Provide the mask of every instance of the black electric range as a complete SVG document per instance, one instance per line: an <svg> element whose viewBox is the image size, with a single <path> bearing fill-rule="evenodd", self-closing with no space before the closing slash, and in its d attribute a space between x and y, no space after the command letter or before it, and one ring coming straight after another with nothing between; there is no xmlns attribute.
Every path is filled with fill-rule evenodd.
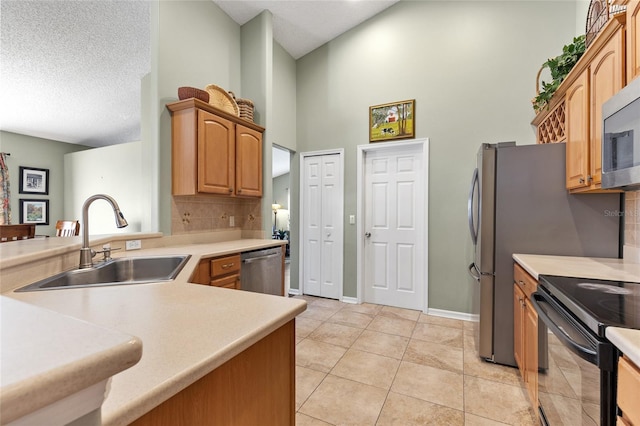
<svg viewBox="0 0 640 426"><path fill-rule="evenodd" d="M605 338L605 327L612 326L636 329L640 329L640 282L630 282L541 275L538 284L559 301L591 330L599 336Z"/></svg>
<svg viewBox="0 0 640 426"><path fill-rule="evenodd" d="M606 339L606 328L611 326L640 329L640 283L541 275L538 281L538 289L532 296L532 303L539 317L539 327L546 327L563 346L562 350L544 340L538 341L539 354L538 393L538 407L541 424L553 426L573 423L579 418L582 425L616 426L616 390L618 349ZM566 370L571 370L581 386L573 386L568 398L558 398L554 388L564 375L557 367L562 362Z"/></svg>

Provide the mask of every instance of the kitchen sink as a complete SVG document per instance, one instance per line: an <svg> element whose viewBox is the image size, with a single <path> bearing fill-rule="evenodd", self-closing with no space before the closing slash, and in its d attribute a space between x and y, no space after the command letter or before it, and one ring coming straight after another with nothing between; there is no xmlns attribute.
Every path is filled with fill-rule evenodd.
<svg viewBox="0 0 640 426"><path fill-rule="evenodd" d="M21 288L15 291L22 292L85 287L124 285L171 281L176 277L191 256L189 255L169 256L126 257L114 259L104 263L98 264L91 268L73 270L61 273Z"/></svg>

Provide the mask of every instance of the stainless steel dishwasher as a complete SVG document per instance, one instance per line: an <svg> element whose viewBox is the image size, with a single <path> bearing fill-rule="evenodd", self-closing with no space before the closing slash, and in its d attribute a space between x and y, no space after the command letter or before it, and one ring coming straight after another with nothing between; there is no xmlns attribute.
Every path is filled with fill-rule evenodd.
<svg viewBox="0 0 640 426"><path fill-rule="evenodd" d="M282 247L276 247L245 252L241 253L241 289L249 291L284 296L282 273Z"/></svg>

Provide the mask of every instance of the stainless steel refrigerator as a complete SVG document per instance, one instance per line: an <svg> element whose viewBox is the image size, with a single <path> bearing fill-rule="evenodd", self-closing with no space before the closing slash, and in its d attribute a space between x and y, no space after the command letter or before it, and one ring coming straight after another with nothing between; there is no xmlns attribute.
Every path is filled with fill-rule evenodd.
<svg viewBox="0 0 640 426"><path fill-rule="evenodd" d="M617 194L569 194L565 187L565 144L553 144L516 146L515 141L496 144L482 144L479 148L468 201L469 227L475 250L475 258L468 271L475 279L476 305L474 309L480 315L476 340L480 357L497 363L515 366L513 336L513 253L602 257L620 257L620 226L621 196Z"/></svg>

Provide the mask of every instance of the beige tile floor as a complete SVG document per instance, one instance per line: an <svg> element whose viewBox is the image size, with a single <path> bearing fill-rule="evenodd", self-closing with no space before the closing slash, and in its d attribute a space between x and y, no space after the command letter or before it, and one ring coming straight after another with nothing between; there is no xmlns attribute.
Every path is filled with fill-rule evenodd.
<svg viewBox="0 0 640 426"><path fill-rule="evenodd" d="M297 295L308 301L307 310L296 319L296 422L297 426L314 425L475 425L532 425L536 423L517 369L480 361L474 346L472 323L426 315L418 311L371 304L353 305L333 300Z"/></svg>

